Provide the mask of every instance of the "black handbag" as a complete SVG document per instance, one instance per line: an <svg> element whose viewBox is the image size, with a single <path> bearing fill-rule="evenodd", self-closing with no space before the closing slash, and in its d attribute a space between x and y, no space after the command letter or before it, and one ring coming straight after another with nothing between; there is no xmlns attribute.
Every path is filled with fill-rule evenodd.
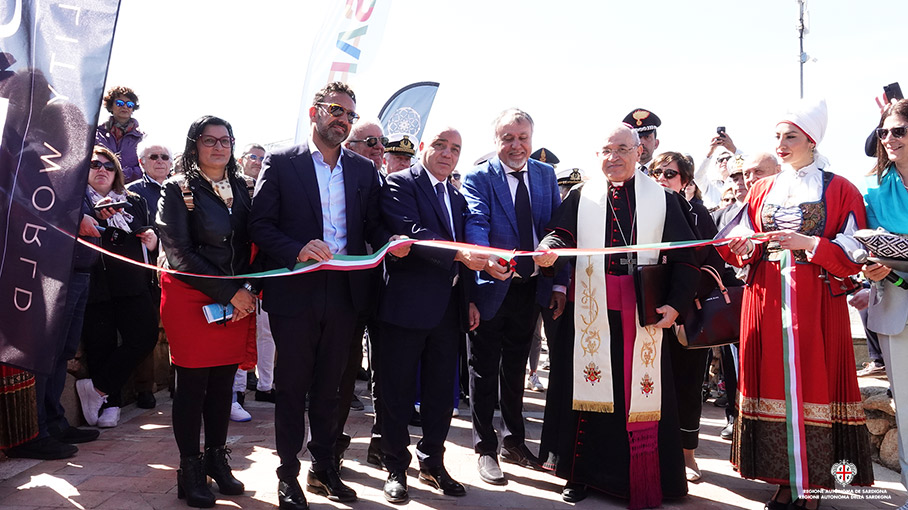
<svg viewBox="0 0 908 510"><path fill-rule="evenodd" d="M725 287L718 271L713 266L705 265L700 268L705 278L710 277L715 280L717 286L705 299L697 297L694 301L695 309L688 313L684 320L682 325L678 325L675 330L679 341L685 349L691 349L710 348L739 342L740 336L740 328L743 286Z"/></svg>

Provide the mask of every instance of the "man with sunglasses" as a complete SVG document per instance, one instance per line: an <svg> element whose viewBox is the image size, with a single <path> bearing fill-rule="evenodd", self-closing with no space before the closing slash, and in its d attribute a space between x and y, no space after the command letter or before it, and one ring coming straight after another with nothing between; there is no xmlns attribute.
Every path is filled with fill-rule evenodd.
<svg viewBox="0 0 908 510"><path fill-rule="evenodd" d="M237 159L245 174L255 180L258 178L262 165L266 151L262 145L255 143L249 143L244 149L241 157Z"/></svg>
<svg viewBox="0 0 908 510"><path fill-rule="evenodd" d="M138 97L130 87L118 86L108 90L103 100L104 107L111 113L111 117L104 123L98 126L96 132L95 143L106 147L116 154L122 166L124 180L126 184L142 178L143 173L138 160L137 146L145 135L139 128L138 121L131 116L139 109Z"/></svg>
<svg viewBox="0 0 908 510"><path fill-rule="evenodd" d="M158 140L150 139L143 139L137 147L138 161L143 173L140 179L129 184L126 189L138 194L144 198L148 206L149 218L142 225L153 225L154 223L163 183L170 174L173 160L170 149ZM156 407L156 400L153 392L155 379L154 372L154 352L152 352L135 368L134 383L137 394L137 406L144 409L150 409ZM153 298L160 303L160 288L155 286L152 290ZM157 260L158 250L149 252L149 261Z"/></svg>
<svg viewBox="0 0 908 510"><path fill-rule="evenodd" d="M358 315L370 306L369 291L372 279L370 272L321 270L289 277L267 278L263 284L263 307L269 314L274 339L279 353L276 369L275 443L281 466L277 468L279 508L301 510L309 508L298 480L300 463L297 457L306 437L306 397L308 393L311 440L307 443L312 462L306 481L307 490L339 502L355 501L356 493L339 478L334 455L337 432L338 390ZM357 118L354 92L344 82L332 82L317 92L309 111L311 130L307 142L267 154L256 189L249 225L251 237L260 249L267 269L292 268L299 262L331 260L335 255L367 255L367 242L376 249L398 236L391 236L382 223L378 203L380 187L373 163L341 146ZM396 248L391 255L405 257L410 247Z"/></svg>
<svg viewBox="0 0 908 510"><path fill-rule="evenodd" d="M346 148L372 161L375 166L376 171L382 172L383 162L383 157L388 139L383 136L381 126L377 123L373 121L364 121L356 123L351 130L350 135L344 143Z"/></svg>
<svg viewBox="0 0 908 510"><path fill-rule="evenodd" d="M661 126L661 120L657 115L650 111L642 108L637 108L628 113L622 121L637 133L640 139L640 144L641 150L638 165L638 169L648 176L655 152L659 145L659 141L657 137L657 128Z"/></svg>

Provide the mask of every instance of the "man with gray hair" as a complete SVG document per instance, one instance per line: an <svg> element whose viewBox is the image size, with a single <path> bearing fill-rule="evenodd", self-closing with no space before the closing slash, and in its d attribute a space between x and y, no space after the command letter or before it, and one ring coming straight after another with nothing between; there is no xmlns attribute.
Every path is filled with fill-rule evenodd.
<svg viewBox="0 0 908 510"><path fill-rule="evenodd" d="M480 325L470 337L470 390L474 451L479 454L478 468L481 479L489 484L502 485L507 483L498 463L499 442L493 421L496 403L500 404L503 426L501 430L501 458L506 462L532 468L540 466L536 456L527 449L522 410L525 370L540 302L560 313L565 301L564 287L553 294L552 279L538 275L538 269L529 257L518 257L511 261L492 256L482 271L474 273L476 286L472 299L480 313ZM500 113L493 124L497 155L466 174L461 190L470 205L464 234L468 243L508 250L532 251L544 234L544 227L560 203L560 195L553 168L549 165L528 158L532 152L533 119L526 112L513 108Z"/></svg>
<svg viewBox="0 0 908 510"><path fill-rule="evenodd" d="M381 172L383 164L383 158L386 144L388 143L388 139L383 135L381 126L375 121L364 120L354 125L351 130L350 134L344 144L346 148L363 156L372 161L375 166L376 171Z"/></svg>
<svg viewBox="0 0 908 510"><path fill-rule="evenodd" d="M560 339L573 344L572 361L552 367L550 389L558 378L571 388L571 398L547 400L546 420L558 419L557 438L544 437L542 441L556 445L555 475L568 480L561 497L568 502L581 501L590 487L630 499L630 508L660 507L663 495L677 498L688 493L671 359L664 342L677 342L671 328L677 317L688 310L701 274L692 249L675 249L666 251L646 251L576 256L574 277L577 296L568 315L575 323L573 338ZM596 249L695 239L685 199L646 176L637 166L642 149L638 135L628 125L620 125L606 134L598 153L602 173L573 188L546 228L550 231L540 242L535 262L542 268L566 262L550 250L562 248ZM652 287L666 290L664 295L637 287L635 274L639 268L650 274L660 263L667 265L668 271ZM653 299L641 318L637 310L639 295ZM548 407L558 407L552 414Z"/></svg>

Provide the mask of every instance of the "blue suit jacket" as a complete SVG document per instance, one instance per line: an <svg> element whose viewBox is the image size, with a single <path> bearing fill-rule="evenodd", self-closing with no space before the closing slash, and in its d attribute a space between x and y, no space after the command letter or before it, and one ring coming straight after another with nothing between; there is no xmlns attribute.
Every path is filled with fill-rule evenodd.
<svg viewBox="0 0 908 510"><path fill-rule="evenodd" d="M515 209L507 181L506 170L497 156L465 174L462 190L469 207L465 230L466 242L479 245L511 250L519 248L519 236ZM537 239L541 240L546 234L544 228L561 202L557 181L552 166L531 159L527 162L529 177L529 190L534 227ZM510 286L511 279L500 281L483 272L475 272L476 285L472 298L479 310L482 320L488 320L495 316ZM552 288L552 279L540 275L537 287L537 302L543 306L548 306ZM567 285L569 271L564 271L556 276L556 283Z"/></svg>
<svg viewBox="0 0 908 510"><path fill-rule="evenodd" d="M310 151L306 143L270 153L266 156L256 189L250 216L250 235L265 257L267 269L292 268L301 249L312 239L324 239L322 210L317 179ZM378 248L385 244L390 236L381 221L378 203L380 190L376 171L371 160L342 148L341 160L343 168L346 207L347 255L367 255L366 242ZM310 302L325 299L324 276L316 272L302 275L263 279L263 306L266 311L282 315L298 315ZM373 298L370 281L373 276L369 271L350 271L348 275L353 303L358 312L364 310Z"/></svg>
<svg viewBox="0 0 908 510"><path fill-rule="evenodd" d="M465 332L467 328L468 295L465 289L471 275L462 264L454 260L456 254L455 250L414 245L407 257L400 259L389 258L386 264L387 280L379 305L379 318L389 323L411 329L433 329L440 323L449 303L454 277L460 275L459 283L453 290L460 306L461 326ZM447 213L442 210L426 169L418 163L412 167L389 175L382 190L380 204L385 223L392 230L420 240L454 240L447 223ZM458 241L464 240L464 225L467 208L466 199L449 183L445 185L451 204L454 233Z"/></svg>

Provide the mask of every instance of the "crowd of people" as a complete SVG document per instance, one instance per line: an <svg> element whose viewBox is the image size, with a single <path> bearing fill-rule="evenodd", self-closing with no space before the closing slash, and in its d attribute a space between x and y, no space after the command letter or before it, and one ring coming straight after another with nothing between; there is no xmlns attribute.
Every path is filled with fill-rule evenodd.
<svg viewBox="0 0 908 510"><path fill-rule="evenodd" d="M458 169L463 137L455 127L442 126L416 141L411 134L384 133L379 122L359 119L353 89L336 81L317 92L308 111L311 129L303 144L269 150L257 143L237 151L232 124L208 115L191 124L180 155L138 129L139 98L129 87L113 87L103 99L111 118L98 127L78 232L105 251L77 246L66 305L71 321L55 350L54 374L33 376L0 366L6 406L28 407L11 431L0 427L0 443L9 457L68 458L99 431L69 425L60 404L67 364L81 344L89 376L75 382L85 423L102 428L117 426L125 383L134 372L139 406L155 407L151 354L164 327L174 374L173 433L179 451L178 496L194 508L214 506L209 476L223 495L243 495L245 488L229 467L228 423L252 419L243 408L248 370L256 370L255 400L273 402L279 509L308 509L305 490L337 502L355 502L358 494L342 480L340 467L352 437L344 433L367 341L374 419L366 462L388 472L382 493L391 504L409 501L407 469L412 461L409 426L417 419L423 433L415 447L419 480L454 498L467 492L445 469L445 443L460 395L468 395L478 476L486 484L508 483L500 462L553 473L566 481L560 494L567 503L583 500L591 490L628 499L630 508L657 508L665 497L682 497L703 475L696 460L704 378L711 357L720 358L727 397L724 439L731 440L730 460L741 476L779 485L766 509L818 508L815 490L836 488L832 465L845 458L857 469L851 485L872 485L873 470L846 309L853 275L866 275L867 329L876 333L896 404L906 401L904 377L891 372L908 320L908 295L890 276L891 268L862 260L854 232L867 227L908 234L908 146L908 100L885 106L876 134L877 185L863 197L851 182L826 170L828 162L818 150L827 126L826 103L801 103L778 120L775 151L743 153L721 127L699 164L683 152L658 152L661 118L638 107L603 133L598 172L554 171L558 160L548 150L533 151L534 120L519 108L504 109L492 122L495 152L468 171ZM704 266L718 268L724 286L743 286L739 343L712 350L683 347L674 329L715 286L702 275ZM459 248L399 243L374 270L319 271L272 278L244 276L347 255L365 256L399 239L466 243ZM543 335L549 350L550 373L539 450L528 447L523 410L524 389L543 390L536 372ZM730 238L720 245L565 256L561 249L589 249ZM657 266L667 267L653 304L641 275ZM304 442L311 459L303 488L299 479ZM482 247L537 253L533 256L496 256ZM903 482L908 486L908 462L900 447Z"/></svg>

